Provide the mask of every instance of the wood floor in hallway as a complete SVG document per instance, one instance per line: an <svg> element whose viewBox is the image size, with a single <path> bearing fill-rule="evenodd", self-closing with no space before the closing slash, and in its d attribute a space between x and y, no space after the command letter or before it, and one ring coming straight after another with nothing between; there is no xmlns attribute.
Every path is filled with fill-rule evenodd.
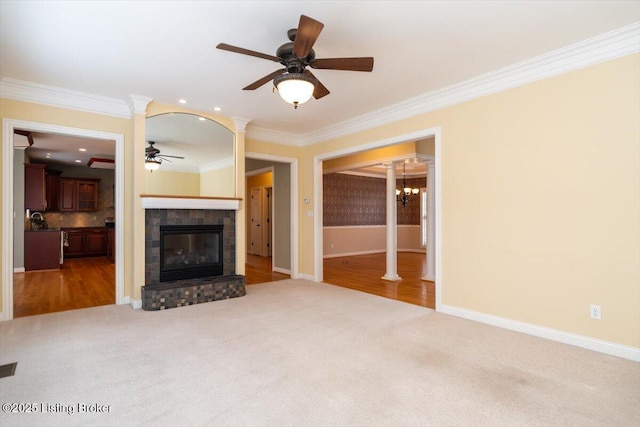
<svg viewBox="0 0 640 427"><path fill-rule="evenodd" d="M245 280L247 285L270 282L275 281L289 279L290 275L272 271L272 257L264 257L248 254L246 255L245 274Z"/></svg>
<svg viewBox="0 0 640 427"><path fill-rule="evenodd" d="M386 273L386 253L330 258L324 259L324 282L335 285L369 293L413 304L435 309L435 282L421 280L422 273L426 263L425 254L404 252L399 252L397 260L398 275L403 279L394 283L380 278Z"/></svg>
<svg viewBox="0 0 640 427"><path fill-rule="evenodd" d="M109 262L106 257L95 257L91 258L65 259L63 266L60 270L50 270L30 271L22 273L14 273L13 295L14 305L14 318L104 305L115 304L115 264Z"/></svg>

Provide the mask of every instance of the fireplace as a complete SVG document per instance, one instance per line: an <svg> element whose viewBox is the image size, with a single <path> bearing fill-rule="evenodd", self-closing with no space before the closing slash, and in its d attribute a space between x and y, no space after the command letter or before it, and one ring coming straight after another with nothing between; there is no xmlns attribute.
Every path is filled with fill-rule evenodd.
<svg viewBox="0 0 640 427"><path fill-rule="evenodd" d="M160 227L160 265L159 282L223 275L223 225L165 225Z"/></svg>
<svg viewBox="0 0 640 427"><path fill-rule="evenodd" d="M142 299L142 309L147 310L161 310L242 296L246 294L244 275L236 275L235 221L236 211L228 209L197 209L145 208L145 285L141 287Z"/></svg>

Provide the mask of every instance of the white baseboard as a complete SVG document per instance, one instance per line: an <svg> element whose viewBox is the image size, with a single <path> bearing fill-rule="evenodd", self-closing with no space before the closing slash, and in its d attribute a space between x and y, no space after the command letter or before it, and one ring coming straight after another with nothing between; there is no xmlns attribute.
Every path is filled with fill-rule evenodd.
<svg viewBox="0 0 640 427"><path fill-rule="evenodd" d="M633 347L557 330L523 322L486 314L443 304L439 307L441 313L447 314L510 330L519 332L567 344L634 361L640 362L640 348Z"/></svg>
<svg viewBox="0 0 640 427"><path fill-rule="evenodd" d="M298 278L315 282L316 281L314 276L312 275L304 274L300 274L295 278Z"/></svg>
<svg viewBox="0 0 640 427"><path fill-rule="evenodd" d="M330 258L343 257L350 256L365 255L381 253L385 253L387 251L383 249L384 250L374 250L362 251L352 252L333 254L327 255L323 255L323 258Z"/></svg>
<svg viewBox="0 0 640 427"><path fill-rule="evenodd" d="M353 252L339 253L335 254L323 255L324 259L330 258L343 257L351 256L366 255L382 253L386 253L386 249L381 250L373 250ZM402 252L419 253L427 254L426 253L425 249L398 249L397 251L398 253Z"/></svg>
<svg viewBox="0 0 640 427"><path fill-rule="evenodd" d="M8 321L9 320L5 314L4 312L0 312L0 322Z"/></svg>
<svg viewBox="0 0 640 427"><path fill-rule="evenodd" d="M23 267L15 267L13 270L14 273L23 273L25 272L25 268Z"/></svg>
<svg viewBox="0 0 640 427"><path fill-rule="evenodd" d="M141 300L135 300L133 299L129 296L124 296L120 302L119 301L118 305L129 305L134 309L138 309L142 307L142 303Z"/></svg>
<svg viewBox="0 0 640 427"><path fill-rule="evenodd" d="M279 273L291 275L291 271L290 269L286 269L274 266L272 269L274 272L278 272Z"/></svg>
<svg viewBox="0 0 640 427"><path fill-rule="evenodd" d="M400 248L396 251L400 252L419 253L426 254L426 250L424 248L420 249L402 249Z"/></svg>

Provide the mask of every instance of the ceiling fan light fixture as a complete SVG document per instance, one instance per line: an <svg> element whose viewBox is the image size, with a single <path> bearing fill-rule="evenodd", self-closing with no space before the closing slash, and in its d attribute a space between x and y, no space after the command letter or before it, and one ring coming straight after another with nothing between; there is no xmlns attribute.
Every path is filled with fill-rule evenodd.
<svg viewBox="0 0 640 427"><path fill-rule="evenodd" d="M158 170L161 164L161 160L153 158L149 158L145 159L145 169L150 171L153 172L154 170Z"/></svg>
<svg viewBox="0 0 640 427"><path fill-rule="evenodd" d="M285 73L274 77L274 84L283 100L288 103L292 104L297 109L298 105L305 103L311 98L314 92L316 84L315 79L305 74L299 73Z"/></svg>

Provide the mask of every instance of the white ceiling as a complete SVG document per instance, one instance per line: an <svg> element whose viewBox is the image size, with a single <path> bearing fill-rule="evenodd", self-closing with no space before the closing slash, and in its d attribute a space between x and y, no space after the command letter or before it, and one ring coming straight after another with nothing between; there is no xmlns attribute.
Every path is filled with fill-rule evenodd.
<svg viewBox="0 0 640 427"><path fill-rule="evenodd" d="M248 127L300 135L320 130L391 105L542 54L633 23L640 20L640 1L225 1L175 2L171 1L81 2L2 0L0 4L0 78L10 78L125 100L132 94L143 95L164 103L176 104L181 97L188 101L187 107L210 112L220 106L222 115L244 117L252 120ZM219 50L214 47L222 42L273 55L278 47L287 41L286 31L297 26L301 13L325 23L314 49L318 58L372 56L376 59L372 73L325 70L313 70L315 74L331 92L330 96L308 102L295 110L273 93L269 83L254 91L241 91L244 86L277 69L280 65L269 61Z"/></svg>
<svg viewBox="0 0 640 427"><path fill-rule="evenodd" d="M64 165L87 166L91 158L111 159L115 159L115 140L110 140L80 137L58 134L52 134L37 132L32 132L33 145L27 148L28 155L32 162L37 163L47 163ZM105 168L97 164L93 167Z"/></svg>

